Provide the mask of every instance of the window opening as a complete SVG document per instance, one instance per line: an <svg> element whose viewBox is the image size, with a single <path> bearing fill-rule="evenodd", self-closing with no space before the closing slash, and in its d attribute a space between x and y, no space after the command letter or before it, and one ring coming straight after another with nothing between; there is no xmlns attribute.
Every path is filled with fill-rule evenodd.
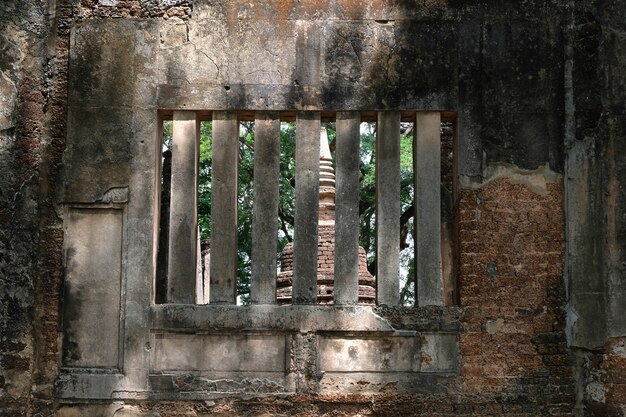
<svg viewBox="0 0 626 417"><path fill-rule="evenodd" d="M254 121L240 121L239 148L239 173L237 229L238 227L237 252L237 304L250 304L250 283L252 267L252 247L253 199L254 159L255 152Z"/></svg>
<svg viewBox="0 0 626 417"><path fill-rule="evenodd" d="M196 302L199 304L207 304L209 300L211 247L210 243L211 229L211 201L212 195L211 191L212 155L212 122L209 120L200 121L199 138L198 186L198 220L199 242L199 254L196 284Z"/></svg>
<svg viewBox="0 0 626 417"><path fill-rule="evenodd" d="M378 126L374 116L361 114L358 130L359 141L358 152L359 183L358 188L359 304L374 304L374 277L377 272L377 214L376 204L377 182L376 171ZM236 220L236 276L235 293L237 305L251 303L250 292L253 263L254 171L256 128L253 114L238 117ZM276 235L276 299L279 304L292 303L292 279L293 245L295 226L297 125L292 115L283 115L278 130L280 149L278 184L279 190ZM416 303L416 289L415 198L415 184L420 173L416 153L415 121L403 114L399 126L399 225L399 305L412 305ZM317 281L317 303L334 304L335 187L334 178L337 162L337 125L334 114L325 114L319 124L321 153L320 170ZM213 221L211 217L213 169L213 121L196 119L198 148L197 185L197 231L196 304L207 304L210 298L211 232ZM440 161L441 263L440 267L444 304L452 304L455 298L453 253L454 245L453 199L454 123L444 120L440 125ZM172 155L174 122L165 119L162 126L162 141L160 211L155 298L156 303L166 303L170 244L170 208L172 197Z"/></svg>
<svg viewBox="0 0 626 417"><path fill-rule="evenodd" d="M413 232L414 228L414 200L415 196L414 187L414 140L413 136L414 128L414 123L406 122L401 122L400 127L400 242L400 305L410 306L415 304L415 266L414 261L415 249Z"/></svg>
<svg viewBox="0 0 626 417"><path fill-rule="evenodd" d="M454 254L455 246L454 197L454 160L455 126L453 121L441 121L441 227L442 245L441 249L442 259L442 277L444 289L444 305L452 305L457 302L456 279L455 271L456 265L456 258Z"/></svg>
<svg viewBox="0 0 626 417"><path fill-rule="evenodd" d="M375 191L376 187L375 166L376 122L362 122L360 125L360 157L359 164L360 176L359 199L359 222L360 228L359 241L359 245L364 248L366 254L367 268L372 275L376 275L376 210Z"/></svg>
<svg viewBox="0 0 626 417"><path fill-rule="evenodd" d="M171 120L163 120L161 123L161 135L160 139L161 143L161 174L160 183L161 187L159 200L160 204L157 262L155 285L155 303L160 304L166 302L168 265L169 237L169 220L171 189L171 157L172 133L173 125Z"/></svg>
<svg viewBox="0 0 626 417"><path fill-rule="evenodd" d="M296 123L292 121L280 121L280 149L279 200L278 211L279 223L277 265L276 299L278 304L291 304L293 269L292 271L293 253L293 246L295 207L295 177L296 173L295 160L296 134Z"/></svg>

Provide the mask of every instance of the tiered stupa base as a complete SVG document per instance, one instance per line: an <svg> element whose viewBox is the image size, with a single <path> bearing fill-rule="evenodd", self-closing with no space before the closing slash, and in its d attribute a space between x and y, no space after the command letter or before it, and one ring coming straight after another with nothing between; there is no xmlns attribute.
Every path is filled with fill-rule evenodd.
<svg viewBox="0 0 626 417"><path fill-rule="evenodd" d="M335 242L334 235L335 229L334 225L319 225L318 242L317 284L318 288L317 299L318 304L333 304L334 278L334 250ZM293 254L293 244L289 243L285 246L281 259L281 271L278 275L277 284L277 304L290 304L292 300ZM364 305L372 305L376 302L375 279L368 271L365 250L359 246L359 280L358 303Z"/></svg>

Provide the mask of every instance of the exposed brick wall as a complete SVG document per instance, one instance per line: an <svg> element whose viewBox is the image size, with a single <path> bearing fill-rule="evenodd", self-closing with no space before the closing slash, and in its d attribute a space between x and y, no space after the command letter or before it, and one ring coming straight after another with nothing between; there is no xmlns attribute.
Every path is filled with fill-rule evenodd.
<svg viewBox="0 0 626 417"><path fill-rule="evenodd" d="M30 414L32 405L30 393L33 384L32 373L34 366L36 344L33 338L33 314L36 279L39 202L39 164L45 126L45 108L47 97L45 68L46 62L45 40L47 35L45 20L46 1L13 1L0 3L0 172L2 176L0 183L0 416L18 416Z"/></svg>
<svg viewBox="0 0 626 417"><path fill-rule="evenodd" d="M68 56L71 10L63 4L56 10L57 18L50 28L49 58L47 62L46 75L47 98L46 115L45 146L41 153L40 177L40 208L37 276L35 286L34 330L35 344L35 365L33 370L32 415L52 415L57 405L53 392L54 382L58 375L59 357L59 321L60 291L63 271L62 264L63 233L60 209L58 205L61 179L62 156L65 147Z"/></svg>
<svg viewBox="0 0 626 417"><path fill-rule="evenodd" d="M536 411L561 410L573 411L574 392L571 364L564 336L564 289L562 275L564 232L562 184L547 184L547 196L538 195L525 185L512 183L506 179L499 179L488 183L478 190L462 190L460 194L458 224L460 245L459 286L461 306L465 308L465 330L460 337L462 392L492 393L502 399L512 400Z"/></svg>
<svg viewBox="0 0 626 417"><path fill-rule="evenodd" d="M600 413L596 413L596 415L607 415L624 416L626 413L626 338L617 338L612 340L606 345L605 352L601 357L601 362L598 367L601 376L606 390L606 401L608 405L604 414ZM588 408L593 411L593 406Z"/></svg>
<svg viewBox="0 0 626 417"><path fill-rule="evenodd" d="M626 413L626 338L613 338L601 349L597 351L584 351L580 350L576 352L581 390L580 395L582 404L587 416L600 417L623 417Z"/></svg>

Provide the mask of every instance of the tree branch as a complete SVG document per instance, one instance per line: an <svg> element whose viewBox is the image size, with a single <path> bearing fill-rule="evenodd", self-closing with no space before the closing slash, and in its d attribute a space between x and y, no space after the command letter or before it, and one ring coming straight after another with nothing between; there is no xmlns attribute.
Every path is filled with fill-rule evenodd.
<svg viewBox="0 0 626 417"><path fill-rule="evenodd" d="M400 235L400 250L406 249L409 246L407 241L408 233L409 235L408 224L409 220L414 216L414 205L413 203L401 214L400 221L400 228L401 226Z"/></svg>
<svg viewBox="0 0 626 417"><path fill-rule="evenodd" d="M287 237L288 242L292 242L294 240L293 239L289 233L289 230L287 226L288 224L292 226L293 227L294 220L292 216L284 212L279 207L279 209L278 213L281 224L281 229L285 235L286 239Z"/></svg>

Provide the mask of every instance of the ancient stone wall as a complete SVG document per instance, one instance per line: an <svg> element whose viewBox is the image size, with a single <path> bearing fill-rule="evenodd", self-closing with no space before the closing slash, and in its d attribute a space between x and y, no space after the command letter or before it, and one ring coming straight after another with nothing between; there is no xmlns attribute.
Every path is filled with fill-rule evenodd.
<svg viewBox="0 0 626 417"><path fill-rule="evenodd" d="M45 207L41 199L41 184L46 183L46 162L42 157L47 147L49 97L54 88L48 73L51 68L47 45L49 27L46 20L47 2L19 2L3 2L0 6L0 101L0 169L2 176L0 183L0 415L12 416L30 414L36 406L32 397L33 389L50 392L51 387L40 379L40 361L45 361L42 348L44 328L52 320L53 329L56 330L55 316L58 299L58 287L46 288L41 279L38 255L42 236L40 228ZM50 289L50 312L45 318L34 312L40 293ZM54 358L54 343L51 352Z"/></svg>
<svg viewBox="0 0 626 417"><path fill-rule="evenodd" d="M446 387L447 393L400 394L397 385L382 386L377 393L315 393L277 398L219 399L202 402L167 402L132 404L101 407L102 417L124 408L130 415L152 416L197 415L263 415L290 414L306 416L327 415L406 415L429 416L488 415L509 416L574 415L575 399L575 383L570 355L565 338L565 317L562 310L566 298L562 275L563 239L563 189L561 177L545 169L527 172L508 168L497 173L485 184L460 190L458 219L461 256L460 269L460 371L458 376L450 379L440 379L434 384ZM413 329L416 323L428 321L427 317L441 315L443 310L429 310L379 308L375 311L397 329ZM67 406L62 409L62 416L74 416L85 412L85 406ZM358 383L364 386L372 382L366 379Z"/></svg>
<svg viewBox="0 0 626 417"><path fill-rule="evenodd" d="M625 109L626 73L622 70L626 61L626 51L623 40L626 32L624 3L617 1L595 3L575 2L571 15L572 30L568 41L566 83L571 83L571 94L567 96L567 118L572 124L564 137L569 157L566 173L569 180L569 197L566 201L566 209L572 213L568 230L570 259L568 320L571 324L569 333L578 384L577 397L580 410L591 416L622 416L626 411L626 367L623 349L625 324L623 319L626 308L624 289L626 241L626 218L625 214L626 188L624 184L626 161L623 154L626 144L624 115Z"/></svg>
<svg viewBox="0 0 626 417"><path fill-rule="evenodd" d="M220 2L91 0L21 1L0 3L0 268L0 415L79 416L143 415L147 416L296 414L301 415L571 415L622 416L626 408L624 291L626 226L624 104L626 55L623 1L498 3L454 1L442 2L307 2L283 2L251 8L236 0L220 10ZM160 24L159 42L167 46L169 67L160 100L175 107L187 99L198 100L185 81L210 83L216 92L231 91L228 103L241 103L248 93L230 79L248 63L247 50L224 67L189 51L199 45L188 44L189 31L211 30L194 23L194 14L212 22L218 9L231 21L252 16L246 23L318 19L325 13L348 19L365 19L368 23L337 25L329 36L323 84L315 101L328 109L352 105L344 97L371 97L365 104L369 109L403 106L457 111L463 147L457 150L459 183L457 203L459 322L459 376L428 383L445 388L437 393L399 394L392 384L373 394L314 393L285 396L244 396L203 401L131 401L102 404L61 405L53 389L59 373L63 268L62 187L67 120L67 79L81 82L81 74L68 74L71 28L82 21L102 20L104 26L117 19L128 19L127 31L139 30L137 18ZM377 313L399 329L424 321L423 311L378 309ZM308 76L304 67L292 73L258 73L256 83L289 85ZM306 101L307 89L273 87L284 104ZM578 266L595 286L582 288L562 268L563 263ZM356 63L362 56L372 60L371 71L362 76ZM272 30L270 39L280 39L288 24ZM372 46L366 41L374 37L381 43ZM393 33L398 43L385 43ZM202 58L193 64L188 57Z"/></svg>

